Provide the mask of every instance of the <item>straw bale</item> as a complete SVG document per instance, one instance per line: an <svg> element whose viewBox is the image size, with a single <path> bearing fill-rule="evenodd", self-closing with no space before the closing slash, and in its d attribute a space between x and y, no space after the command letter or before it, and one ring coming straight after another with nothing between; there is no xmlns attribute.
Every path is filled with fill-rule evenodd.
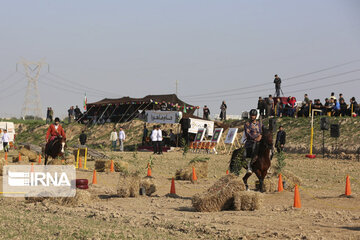
<svg viewBox="0 0 360 240"><path fill-rule="evenodd" d="M301 185L301 178L300 178L290 171L286 170L284 172L283 170L282 177L283 179L286 183L285 189L288 190L293 190L296 184L297 186Z"/></svg>
<svg viewBox="0 0 360 240"><path fill-rule="evenodd" d="M38 154L35 152L31 151L24 147L22 147L19 152L23 158L23 156L25 156L29 158L27 159L31 162L36 162L38 159Z"/></svg>
<svg viewBox="0 0 360 240"><path fill-rule="evenodd" d="M252 211L260 209L262 202L262 196L260 193L247 191L240 191L242 192L238 192L234 193L234 210L239 211Z"/></svg>
<svg viewBox="0 0 360 240"><path fill-rule="evenodd" d="M97 172L110 172L111 160L96 160L95 163L95 168ZM123 161L117 160L112 162L114 162L114 168L115 172L127 172L128 170L128 163Z"/></svg>
<svg viewBox="0 0 360 240"><path fill-rule="evenodd" d="M263 188L264 192L268 192L269 193L273 192L277 192L278 188L278 179L274 177L268 177L270 178L265 178L263 184Z"/></svg>
<svg viewBox="0 0 360 240"><path fill-rule="evenodd" d="M202 162L197 162L189 164L186 168L177 170L175 174L176 180L192 180L192 169L194 166L196 173L196 175L198 179L205 178L207 178L208 174L208 162L206 161Z"/></svg>
<svg viewBox="0 0 360 240"><path fill-rule="evenodd" d="M21 162L29 162L29 158L26 156L21 156ZM14 163L18 163L19 161L19 156L15 156L17 157L13 157L13 161Z"/></svg>
<svg viewBox="0 0 360 240"><path fill-rule="evenodd" d="M140 178L138 175L134 174L120 174L119 182L117 188L117 193L119 197L137 197L139 196L140 184Z"/></svg>
<svg viewBox="0 0 360 240"><path fill-rule="evenodd" d="M146 177L142 179L140 183L140 189L141 187L145 189L145 193L147 196L151 196L152 193L156 192L156 185L155 185L153 180L150 178Z"/></svg>
<svg viewBox="0 0 360 240"><path fill-rule="evenodd" d="M234 175L230 174L225 176L220 179L211 187L206 191L200 194L193 195L192 202L193 206L197 211L202 212L212 212L224 210L231 209L233 208L234 200L234 193L245 190L245 186L243 182Z"/></svg>
<svg viewBox="0 0 360 240"><path fill-rule="evenodd" d="M49 159L48 160L48 165L63 165L63 160L58 158L53 159L51 158Z"/></svg>
<svg viewBox="0 0 360 240"><path fill-rule="evenodd" d="M61 197L49 198L50 202L51 202L62 205L71 206L77 206L83 204L89 204L93 199L90 193L86 190L77 189L74 197Z"/></svg>

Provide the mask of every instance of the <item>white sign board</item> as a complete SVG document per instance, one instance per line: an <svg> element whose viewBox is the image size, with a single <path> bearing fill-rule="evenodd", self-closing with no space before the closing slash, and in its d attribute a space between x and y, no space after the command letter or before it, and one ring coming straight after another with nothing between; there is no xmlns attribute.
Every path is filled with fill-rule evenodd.
<svg viewBox="0 0 360 240"><path fill-rule="evenodd" d="M238 128L230 128L228 131L227 135L224 142L226 144L233 144L234 140L235 140L238 130Z"/></svg>
<svg viewBox="0 0 360 240"><path fill-rule="evenodd" d="M204 125L207 124L208 134L210 136L212 136L214 131L214 122L212 121L205 120L201 119L189 118L191 121L191 126L188 131L189 133L193 133L195 134L197 133L199 128L204 128Z"/></svg>
<svg viewBox="0 0 360 240"><path fill-rule="evenodd" d="M146 118L148 123L152 123L169 124L178 123L182 117L182 112L172 111L160 111L148 110L150 111L146 111Z"/></svg>

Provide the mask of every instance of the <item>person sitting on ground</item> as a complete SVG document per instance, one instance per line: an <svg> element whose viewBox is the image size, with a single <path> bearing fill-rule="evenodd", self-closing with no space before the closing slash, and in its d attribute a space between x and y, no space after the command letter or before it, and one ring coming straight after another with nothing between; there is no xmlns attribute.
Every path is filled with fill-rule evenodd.
<svg viewBox="0 0 360 240"><path fill-rule="evenodd" d="M82 132L79 137L79 141L81 145L85 146L86 144L87 139L87 135L86 135L84 130L82 130Z"/></svg>
<svg viewBox="0 0 360 240"><path fill-rule="evenodd" d="M339 116L340 114L340 103L335 99L334 99L333 114L335 116Z"/></svg>
<svg viewBox="0 0 360 240"><path fill-rule="evenodd" d="M314 105L314 109L320 110L322 111L323 107L322 103L321 103L320 99L316 99ZM315 115L322 115L322 112L318 112L315 112Z"/></svg>
<svg viewBox="0 0 360 240"><path fill-rule="evenodd" d="M341 98L340 103L340 112L341 116L346 116L347 114L347 107L348 107L344 100L344 98Z"/></svg>
<svg viewBox="0 0 360 240"><path fill-rule="evenodd" d="M333 105L333 103L327 98L325 98L324 111L326 116L327 115L329 114L327 113L331 113Z"/></svg>
<svg viewBox="0 0 360 240"><path fill-rule="evenodd" d="M343 99L345 103L345 100L342 93L339 94L339 99L338 100L340 104L341 102L342 98Z"/></svg>
<svg viewBox="0 0 360 240"><path fill-rule="evenodd" d="M359 106L356 101L354 96L350 99L349 114L347 115L351 116L351 114L355 115L354 114L356 115L354 116L359 115Z"/></svg>
<svg viewBox="0 0 360 240"><path fill-rule="evenodd" d="M60 119L57 117L56 116L54 123L55 124L51 124L48 129L46 135L46 143L47 147L50 143L51 146L56 137L60 137L64 139L64 142L62 142L62 147L61 152L64 153L64 149L66 137L65 133L61 125L60 124Z"/></svg>
<svg viewBox="0 0 360 240"><path fill-rule="evenodd" d="M286 132L284 130L283 126L281 126L280 125L279 130L277 133L275 145L276 148L278 153L279 153L283 151L286 140Z"/></svg>
<svg viewBox="0 0 360 240"><path fill-rule="evenodd" d="M303 104L309 104L310 102L310 100L307 93L306 95L305 93L304 98Z"/></svg>
<svg viewBox="0 0 360 240"><path fill-rule="evenodd" d="M257 158L258 152L258 146L260 141L262 137L262 126L260 122L261 121L256 120L257 114L257 110L253 108L250 112L250 120L246 122L244 126L245 142L245 149L243 155L243 161L244 159L247 163L248 168L246 172L251 173L252 171L251 164L255 162Z"/></svg>

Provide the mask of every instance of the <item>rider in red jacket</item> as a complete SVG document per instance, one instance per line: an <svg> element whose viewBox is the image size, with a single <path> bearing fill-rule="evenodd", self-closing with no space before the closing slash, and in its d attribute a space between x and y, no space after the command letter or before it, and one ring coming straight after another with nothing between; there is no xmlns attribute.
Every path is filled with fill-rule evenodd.
<svg viewBox="0 0 360 240"><path fill-rule="evenodd" d="M58 136L60 136L62 137L64 141L62 141L62 150L60 151L64 152L65 141L66 137L65 133L62 127L59 123L60 121L58 117L56 118L55 119L55 123L50 125L47 131L46 138L47 145L48 144L52 141Z"/></svg>

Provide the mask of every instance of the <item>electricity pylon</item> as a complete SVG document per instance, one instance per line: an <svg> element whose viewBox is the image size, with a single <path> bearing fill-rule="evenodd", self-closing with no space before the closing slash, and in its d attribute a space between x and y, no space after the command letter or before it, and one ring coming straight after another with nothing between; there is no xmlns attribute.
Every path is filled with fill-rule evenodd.
<svg viewBox="0 0 360 240"><path fill-rule="evenodd" d="M47 63L41 61L37 62L31 62L24 60L23 59L20 63L24 66L25 72L26 77L28 81L24 102L21 114L22 118L26 118L24 117L29 116L36 118L42 118L42 109L40 97L38 87L38 81L40 74L41 69L44 64L46 64Z"/></svg>

